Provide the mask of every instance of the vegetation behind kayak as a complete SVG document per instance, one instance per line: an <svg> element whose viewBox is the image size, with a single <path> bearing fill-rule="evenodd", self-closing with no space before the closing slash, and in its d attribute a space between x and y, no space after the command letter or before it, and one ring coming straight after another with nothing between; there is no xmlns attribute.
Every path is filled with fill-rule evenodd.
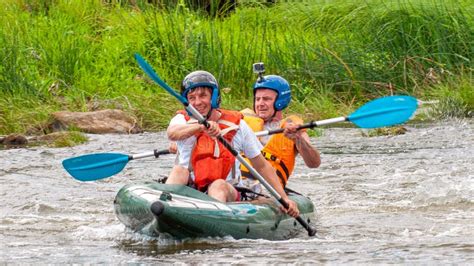
<svg viewBox="0 0 474 266"><path fill-rule="evenodd" d="M168 234L178 239L200 237L218 237L231 236L236 239L244 238L276 240L288 239L306 230L292 218L279 210L278 203L273 199L265 199L249 202L240 202L222 203L194 189L180 185L168 185L155 182L148 183L127 185L118 192L114 202L116 214L120 221L133 231L156 237L161 234ZM314 217L314 205L308 197L294 193L289 193L290 198L298 204L302 218L311 223Z"/></svg>
<svg viewBox="0 0 474 266"><path fill-rule="evenodd" d="M139 126L147 131L162 129L180 105L171 101L143 76L133 59L135 51L148 58L159 74L176 89L186 74L197 69L205 69L216 75L222 88L223 108L240 109L251 106L252 89L255 77L251 70L252 63L265 62L268 74L280 74L291 83L293 97L289 112L301 114L308 120L318 120L349 112L368 99L391 94L408 94L421 98L440 99L444 110L459 116L472 114L474 100L472 76L474 52L473 47L474 38L473 1L463 0L345 1L291 1L265 7L250 5L239 5L236 11L223 18L213 18L180 5L175 9L159 9L143 0L134 1L138 6L101 1L53 1L47 0L27 1L3 0L4 6L0 11L0 57L2 61L0 69L0 92L5 96L0 99L0 134L47 130L45 126L52 112L63 110L76 111L91 111L105 109L120 109L135 116Z"/></svg>

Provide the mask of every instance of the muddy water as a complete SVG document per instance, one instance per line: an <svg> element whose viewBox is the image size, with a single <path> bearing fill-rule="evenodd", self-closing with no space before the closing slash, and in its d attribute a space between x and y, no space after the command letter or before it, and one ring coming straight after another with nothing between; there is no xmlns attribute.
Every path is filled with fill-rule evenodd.
<svg viewBox="0 0 474 266"><path fill-rule="evenodd" d="M116 192L125 184L159 178L167 174L173 161L172 156L164 156L158 159L147 158L130 162L120 174L97 182L81 183L71 178L60 166L63 159L84 154L101 152L138 153L167 147L163 133L149 133L128 136L108 135L91 135L89 144L71 148L56 149L43 147L26 149L0 150L0 263L61 263L194 263L210 261L216 263L372 263L470 264L474 258L474 120L451 120L453 121L407 126L407 135L365 138L358 129L336 128L324 130L323 136L311 140L322 152L323 165L317 170L307 170L299 159L295 174L290 181L290 187L309 196L316 205L318 236L310 239L305 235L286 241L215 239L197 239L178 241L168 238L150 238L127 231L115 217L112 203Z"/></svg>

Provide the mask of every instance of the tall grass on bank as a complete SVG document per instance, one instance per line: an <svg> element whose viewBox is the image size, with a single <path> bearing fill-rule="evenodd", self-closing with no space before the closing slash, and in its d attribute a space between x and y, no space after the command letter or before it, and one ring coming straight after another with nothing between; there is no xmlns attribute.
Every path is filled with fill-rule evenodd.
<svg viewBox="0 0 474 266"><path fill-rule="evenodd" d="M447 119L455 117L474 117L474 92L472 78L465 78L452 82L448 82L435 86L429 90L426 94L434 99L439 99L438 103L434 104L431 109L430 115L433 117Z"/></svg>
<svg viewBox="0 0 474 266"><path fill-rule="evenodd" d="M406 93L421 96L449 97L444 93L433 93L442 90L448 94L461 85L467 92L474 87L472 81L474 46L474 3L465 0L345 1L310 1L298 3L280 3L268 6L254 4L250 1L243 1L234 12L224 17L210 16L190 7L183 0L171 8L149 4L145 1L102 1L98 0L78 1L56 0L1 0L0 19L0 92L5 96L0 99L0 134L12 132L24 132L31 128L41 128L47 121L48 113L59 110L86 111L107 108L120 108L136 116L147 130L156 130L167 124L179 104L148 79L134 62L133 53L139 52L151 63L161 77L174 88L178 89L182 78L192 70L204 69L214 73L226 91L223 95L223 107L235 109L251 106L252 87L255 77L251 70L252 63L264 61L269 74L280 74L290 81L293 91L293 102L290 111L304 114L305 118L318 119L345 114L370 98L395 93ZM465 115L474 108L468 93L459 93L464 102Z"/></svg>

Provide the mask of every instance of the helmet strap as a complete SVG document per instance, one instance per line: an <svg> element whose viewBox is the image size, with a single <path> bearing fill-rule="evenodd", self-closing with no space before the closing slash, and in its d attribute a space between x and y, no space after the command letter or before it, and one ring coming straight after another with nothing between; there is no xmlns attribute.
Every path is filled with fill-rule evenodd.
<svg viewBox="0 0 474 266"><path fill-rule="evenodd" d="M206 120L210 119L212 112L213 108L212 107L205 117Z"/></svg>
<svg viewBox="0 0 474 266"><path fill-rule="evenodd" d="M273 115L270 120L271 121L281 121L283 117L282 112L283 111L276 111L276 109Z"/></svg>
<svg viewBox="0 0 474 266"><path fill-rule="evenodd" d="M211 109L207 115L206 116L206 120L215 121L217 121L220 117L220 112L215 108L211 108ZM213 111L213 110L215 110L214 114Z"/></svg>

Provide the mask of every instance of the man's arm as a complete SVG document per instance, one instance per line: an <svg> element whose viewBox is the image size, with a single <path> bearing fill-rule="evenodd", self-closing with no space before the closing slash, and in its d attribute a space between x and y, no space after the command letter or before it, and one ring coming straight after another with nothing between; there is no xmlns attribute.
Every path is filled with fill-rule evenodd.
<svg viewBox="0 0 474 266"><path fill-rule="evenodd" d="M187 123L183 115L177 115L171 120L170 124L167 129L168 139L172 141L177 141L186 139L204 130L208 135L214 137L220 134L220 129L217 123L213 121L208 121L209 125L209 128L207 128L203 125L197 123Z"/></svg>
<svg viewBox="0 0 474 266"><path fill-rule="evenodd" d="M295 145L298 152L302 157L306 165L310 168L316 168L320 166L321 162L320 155L319 151L310 144L310 141L309 136L306 132L302 132L301 137L295 141Z"/></svg>
<svg viewBox="0 0 474 266"><path fill-rule="evenodd" d="M298 124L288 123L285 128L284 132L285 136L292 140L295 144L297 151L302 157L306 165L310 168L315 168L319 167L321 162L320 155L319 151L310 144L310 140L309 136L306 132L301 130L297 130Z"/></svg>
<svg viewBox="0 0 474 266"><path fill-rule="evenodd" d="M168 139L172 141L177 141L181 140L186 139L201 131L203 126L199 124L195 123L197 124L180 124L170 125L167 129L167 131Z"/></svg>

